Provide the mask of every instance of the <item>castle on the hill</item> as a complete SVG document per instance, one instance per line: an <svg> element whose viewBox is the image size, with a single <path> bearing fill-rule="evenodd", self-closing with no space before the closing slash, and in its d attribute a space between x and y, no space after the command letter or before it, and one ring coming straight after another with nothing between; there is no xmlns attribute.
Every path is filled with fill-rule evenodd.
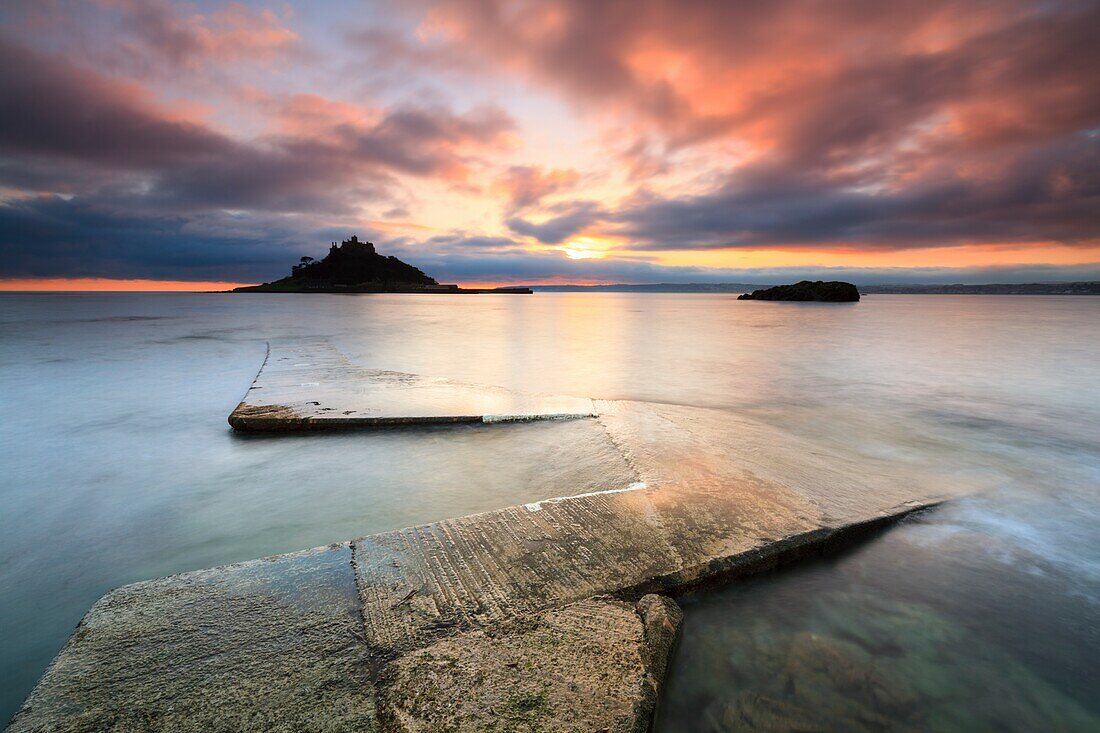
<svg viewBox="0 0 1100 733"><path fill-rule="evenodd" d="M338 245L337 242L331 242L330 254L337 252L354 255L376 254L375 245L370 242L361 242L356 235L352 235L350 239L345 240Z"/></svg>

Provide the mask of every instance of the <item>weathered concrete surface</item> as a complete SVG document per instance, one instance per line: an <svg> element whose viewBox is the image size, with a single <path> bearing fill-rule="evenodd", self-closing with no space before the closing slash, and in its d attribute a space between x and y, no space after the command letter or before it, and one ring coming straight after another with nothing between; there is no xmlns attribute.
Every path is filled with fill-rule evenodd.
<svg viewBox="0 0 1100 733"><path fill-rule="evenodd" d="M374 648L393 655L425 645L442 636L503 622L519 615L567 604L595 595L613 593L635 596L648 592L669 591L742 569L759 569L854 526L870 524L939 502L944 495L933 487L923 487L887 464L864 460L874 471L867 476L853 478L845 456L826 453L770 428L722 411L646 403L598 402L600 419L640 479L629 488L557 499L380 534L353 542L367 638Z"/></svg>
<svg viewBox="0 0 1100 733"><path fill-rule="evenodd" d="M279 431L325 428L387 426L418 424L574 419L595 416L591 399L521 393L497 387L477 385L398 372L363 368L350 362L325 339L311 338L271 342L267 358L248 393L229 417L229 422L236 430Z"/></svg>
<svg viewBox="0 0 1100 733"><path fill-rule="evenodd" d="M368 675L368 657L362 634L349 545L344 544L135 584L113 591L94 605L13 721L9 731L370 731L374 718L373 690Z"/></svg>
<svg viewBox="0 0 1100 733"><path fill-rule="evenodd" d="M725 576L758 571L817 548L855 528L871 526L943 500L943 487L923 484L896 463L807 443L773 427L720 410L633 402L596 402L598 420L635 479L598 491L374 535L328 550L305 553L304 558L342 556L346 569L312 569L287 555L256 567L296 569L288 578L241 581L238 565L116 590L96 605L36 689L12 730L80 730L83 714L104 722L123 710L135 724L148 719L155 730L211 730L216 717L236 729L297 730L483 730L514 713L515 730L556 730L569 706L592 731L644 729L649 713L632 680L658 680L668 654L648 653L637 639L670 624L632 623L622 602L591 599L612 594L625 603L654 592L670 592ZM600 704L589 707L591 675L620 680L601 692ZM589 656L585 645L606 642L614 647ZM278 593L310 595L300 606ZM509 676L529 664L531 678ZM552 660L569 658L574 666L564 670ZM348 625L353 607L360 626Z"/></svg>
<svg viewBox="0 0 1100 733"><path fill-rule="evenodd" d="M388 729L411 732L426 730L526 731L643 733L647 729L683 613L666 597L650 595L635 605L607 597L589 599L561 608L517 619L497 627L448 638L401 657L388 668L380 687L379 716Z"/></svg>

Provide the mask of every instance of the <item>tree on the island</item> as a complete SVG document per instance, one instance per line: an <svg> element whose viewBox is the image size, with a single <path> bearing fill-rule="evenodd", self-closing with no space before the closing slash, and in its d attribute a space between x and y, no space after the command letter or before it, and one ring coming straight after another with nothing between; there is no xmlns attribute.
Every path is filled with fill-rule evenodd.
<svg viewBox="0 0 1100 733"><path fill-rule="evenodd" d="M298 274L302 270L313 264L315 262L314 258L307 256L301 256L299 264L298 264L292 266L292 276Z"/></svg>

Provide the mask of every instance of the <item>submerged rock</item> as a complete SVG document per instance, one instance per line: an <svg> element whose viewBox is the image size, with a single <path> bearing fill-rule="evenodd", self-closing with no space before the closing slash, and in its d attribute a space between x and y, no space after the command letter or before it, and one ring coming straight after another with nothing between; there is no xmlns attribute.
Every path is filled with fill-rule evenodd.
<svg viewBox="0 0 1100 733"><path fill-rule="evenodd" d="M815 301L822 302L857 302L861 299L859 292L855 285L846 282L836 281L811 281L805 280L792 285L783 285L742 294L737 299L742 300Z"/></svg>
<svg viewBox="0 0 1100 733"><path fill-rule="evenodd" d="M759 616L760 609L777 600L775 595L764 606L744 604L742 609L701 619L698 608L689 625L696 624L680 653L705 671L693 674L694 695L686 705L677 699L671 730L700 730L715 733L824 733L833 731L853 733L980 730L1019 733L1041 730L1100 731L1095 713L1039 675L1024 662L991 643L971 629L924 604L899 601L862 592L836 591L820 595L809 612L787 610L767 619ZM697 639L707 638L705 654Z"/></svg>

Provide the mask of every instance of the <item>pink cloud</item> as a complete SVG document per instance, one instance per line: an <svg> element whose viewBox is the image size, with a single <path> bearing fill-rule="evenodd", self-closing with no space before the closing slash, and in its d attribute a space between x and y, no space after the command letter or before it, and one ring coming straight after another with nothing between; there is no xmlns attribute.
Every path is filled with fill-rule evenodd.
<svg viewBox="0 0 1100 733"><path fill-rule="evenodd" d="M623 122L631 116L644 120L674 146L695 144L719 137L734 137L780 153L821 157L869 154L896 144L935 115L957 117L956 125L940 132L992 139L1005 135L1048 135L1075 129L1098 118L1100 103L1091 91L1100 70L1091 31L1100 21L1096 4L1069 1L1050 8L1024 0L1013 0L991 6L951 0L907 0L900 2L784 0L765 4L667 1L592 3L576 0L532 4L493 0L443 0L429 4L424 23L425 33L487 59L497 68L515 71L563 92L589 112Z"/></svg>
<svg viewBox="0 0 1100 733"><path fill-rule="evenodd" d="M511 166L499 177L493 187L493 192L504 196L509 200L508 208L512 213L537 204L545 197L575 187L580 180L580 175L577 171L569 169L556 169L546 170L533 166Z"/></svg>
<svg viewBox="0 0 1100 733"><path fill-rule="evenodd" d="M161 58L177 68L188 68L207 63L221 63L245 60L268 62L301 49L298 35L285 25L285 20L269 9L254 9L239 3L232 2L209 14L186 12L164 0L103 0L104 4L121 12L123 25L129 32L128 44L145 54Z"/></svg>

